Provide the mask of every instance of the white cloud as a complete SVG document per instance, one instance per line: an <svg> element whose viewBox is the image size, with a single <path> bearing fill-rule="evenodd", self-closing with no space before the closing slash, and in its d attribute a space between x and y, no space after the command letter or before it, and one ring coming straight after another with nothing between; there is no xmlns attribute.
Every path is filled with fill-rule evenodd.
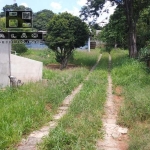
<svg viewBox="0 0 150 150"><path fill-rule="evenodd" d="M21 3L20 5L22 5L26 7L27 7L29 6L25 3Z"/></svg>
<svg viewBox="0 0 150 150"><path fill-rule="evenodd" d="M70 13L75 16L79 16L79 12L80 10L76 7L75 6L72 10L66 9L65 9L61 12L66 12Z"/></svg>
<svg viewBox="0 0 150 150"><path fill-rule="evenodd" d="M86 4L87 0L78 0L77 3L79 6L84 6Z"/></svg>
<svg viewBox="0 0 150 150"><path fill-rule="evenodd" d="M61 4L56 2L51 2L50 6L54 9L59 10L62 8Z"/></svg>
<svg viewBox="0 0 150 150"><path fill-rule="evenodd" d="M71 13L75 16L79 16L79 12L80 10L78 8L74 7Z"/></svg>

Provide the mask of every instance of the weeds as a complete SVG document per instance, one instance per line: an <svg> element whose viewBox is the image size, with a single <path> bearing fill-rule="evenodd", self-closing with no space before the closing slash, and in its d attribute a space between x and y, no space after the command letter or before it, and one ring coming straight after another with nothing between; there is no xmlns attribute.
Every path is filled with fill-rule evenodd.
<svg viewBox="0 0 150 150"><path fill-rule="evenodd" d="M95 60L97 59L99 52L99 50L97 49L95 50L91 50L91 52L90 53L86 51L79 51L75 50L72 54L69 59L69 63L72 63L78 66L85 67L91 67L95 64ZM25 53L21 55L24 57L25 57L39 61L43 62L44 65L48 65L49 64L54 63L58 64L55 59L55 54L52 50L46 49L44 50L29 50Z"/></svg>
<svg viewBox="0 0 150 150"><path fill-rule="evenodd" d="M44 49L46 50L29 50L25 53L21 55L24 57L25 57L35 60L43 62L44 65L47 65L51 63L57 63L55 59L55 53L48 49Z"/></svg>
<svg viewBox="0 0 150 150"><path fill-rule="evenodd" d="M60 150L58 149L65 150L80 150L82 149L91 150L95 149L96 141L98 138L102 138L103 134L101 129L102 127L102 121L101 121L104 105L106 98L107 75L107 73L108 55L106 54L105 54L96 69L90 74L89 79L88 81L84 81L84 83L83 87L80 92L75 98L72 103L67 114L60 120L58 125L55 129L50 132L49 137L46 138L42 144L39 149L46 150Z"/></svg>
<svg viewBox="0 0 150 150"><path fill-rule="evenodd" d="M127 51L112 51L113 60L112 58L113 65L112 74L113 82L115 86L119 86L118 85L123 87L123 95L125 98L123 106L122 106L119 114L119 118L118 122L123 125L128 127L131 129L130 136L129 149L132 150L146 150L150 149L149 140L150 142L150 137L145 138L145 132L150 133L150 129L145 126L146 123L149 127L150 117L150 99L149 101L150 93L150 74L149 74L143 69L145 64L144 64L133 59L129 59L127 56Z"/></svg>
<svg viewBox="0 0 150 150"><path fill-rule="evenodd" d="M70 58L70 62L79 66L86 67L92 67L95 63L95 61L100 53L100 50L98 49L94 50L91 50L91 52L83 51L74 51L72 58L71 60Z"/></svg>
<svg viewBox="0 0 150 150"><path fill-rule="evenodd" d="M85 77L89 72L86 68L80 67L82 68L78 68L60 71L61 70L49 70L45 68L43 72L43 78L46 79L44 82L30 83L16 89L7 88L5 91L0 91L0 121L1 119L0 126L0 149L5 149L9 148L10 149L18 142L19 142L22 137L28 135L32 131L40 127L45 123L51 120L52 116L55 112L57 108L68 94L70 94L72 90L82 82ZM42 60L46 64L51 62L55 59L49 60L49 59L46 51L31 51L31 53L25 54L30 58L38 60ZM92 59L96 62L97 54L94 51L95 55ZM91 59L90 56L85 53L86 56L89 56L85 59ZM73 57L78 60L77 56ZM49 57L53 57L55 55L51 54L53 55ZM72 135L68 136L72 138ZM80 63L82 60L80 58Z"/></svg>

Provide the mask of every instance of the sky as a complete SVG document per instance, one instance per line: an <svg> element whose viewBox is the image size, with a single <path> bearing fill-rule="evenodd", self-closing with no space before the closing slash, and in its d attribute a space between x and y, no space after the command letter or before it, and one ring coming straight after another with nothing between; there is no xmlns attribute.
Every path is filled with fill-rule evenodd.
<svg viewBox="0 0 150 150"><path fill-rule="evenodd" d="M47 9L51 10L55 13L64 12L66 11L76 16L79 16L79 12L81 9L81 7L85 5L87 0L39 0L39 3L38 0L0 0L0 11L2 10L3 6L8 5L12 5L10 4L17 3L19 5L23 5L30 8L35 12L45 9ZM110 14L113 14L114 10L115 7L110 7L110 9L109 14L105 13L104 13L98 18L97 23L104 21L105 19L107 16L109 19ZM109 7L109 2L107 2L106 7ZM107 20L104 22L108 22L108 20Z"/></svg>

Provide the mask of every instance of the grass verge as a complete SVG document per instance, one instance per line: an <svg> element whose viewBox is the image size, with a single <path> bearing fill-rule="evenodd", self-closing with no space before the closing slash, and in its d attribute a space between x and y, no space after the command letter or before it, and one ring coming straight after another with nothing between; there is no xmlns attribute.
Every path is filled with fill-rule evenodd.
<svg viewBox="0 0 150 150"><path fill-rule="evenodd" d="M74 51L73 55L72 56L73 59L70 59L70 62L76 65L84 67L92 67L95 63L95 61L94 61L98 56L100 53L100 49L96 48L98 49L93 49L89 52L82 50L78 50Z"/></svg>
<svg viewBox="0 0 150 150"><path fill-rule="evenodd" d="M129 150L149 150L150 148L150 142L149 144L150 138L150 99L149 101L150 95L150 74L147 73L145 69L145 65L133 59L129 59L127 55L127 51L113 51L111 52L112 58L112 63L113 61L112 68L112 74L113 84L116 86L121 86L123 87L123 91L122 95L124 98L124 102L120 110L118 123L125 126L129 127L130 131L129 136L130 140L129 145Z"/></svg>
<svg viewBox="0 0 150 150"><path fill-rule="evenodd" d="M69 59L69 62L67 63L71 63L74 64L78 66L85 67L91 67L95 64L95 60L96 60L98 55L100 51L101 50L97 49L95 50L91 50L91 52L90 53L86 51L81 50L79 51L80 50L75 50L72 54ZM52 64L55 63L53 64L58 64L55 59L55 54L52 50L46 49L44 50L29 50L25 53L21 55L24 57L28 57L27 58L43 62L44 65Z"/></svg>
<svg viewBox="0 0 150 150"><path fill-rule="evenodd" d="M35 130L40 127L45 123L51 120L52 115L54 114L57 108L68 94L70 94L72 90L82 82L85 77L89 72L89 70L83 67L76 68L62 71L58 70L52 70L44 69L43 78L48 79L43 82L33 83L27 84L21 87L14 89L8 88L4 91L0 90L0 121L1 119L0 126L0 149L13 149L14 145L19 142L22 137L28 135L31 131ZM97 51L93 58L95 62L98 55ZM86 58L89 59L90 55Z"/></svg>
<svg viewBox="0 0 150 150"><path fill-rule="evenodd" d="M107 73L108 55L104 54L100 62L100 63L94 71L90 74L89 79L88 81L84 81L83 87L80 92L75 98L72 103L69 109L67 114L60 120L58 125L55 129L50 132L49 137L45 138L43 143L40 145L39 149L44 150L79 150L83 149L88 150L92 150L96 149L96 141L98 138L102 138L103 134L101 130L102 126L102 122L101 120L103 112L104 104L106 99L107 79Z"/></svg>
<svg viewBox="0 0 150 150"><path fill-rule="evenodd" d="M33 49L29 50L25 53L20 55L22 55L24 57L38 61L44 62L42 63L45 65L52 63L57 63L55 59L55 53L52 51L48 49L42 50L31 50Z"/></svg>

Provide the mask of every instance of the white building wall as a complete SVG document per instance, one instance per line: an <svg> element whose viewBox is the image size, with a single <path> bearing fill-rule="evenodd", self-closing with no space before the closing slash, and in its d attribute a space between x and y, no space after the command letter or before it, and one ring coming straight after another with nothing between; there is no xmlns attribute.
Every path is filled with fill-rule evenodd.
<svg viewBox="0 0 150 150"><path fill-rule="evenodd" d="M0 40L0 88L2 88L10 85L10 80L8 76L10 76L10 55L11 45L8 40Z"/></svg>
<svg viewBox="0 0 150 150"><path fill-rule="evenodd" d="M37 81L42 80L42 76L43 64L42 62L37 61L22 57L11 54L11 75L15 77L16 77L17 80L22 80L20 81L24 83L29 82L33 82Z"/></svg>

